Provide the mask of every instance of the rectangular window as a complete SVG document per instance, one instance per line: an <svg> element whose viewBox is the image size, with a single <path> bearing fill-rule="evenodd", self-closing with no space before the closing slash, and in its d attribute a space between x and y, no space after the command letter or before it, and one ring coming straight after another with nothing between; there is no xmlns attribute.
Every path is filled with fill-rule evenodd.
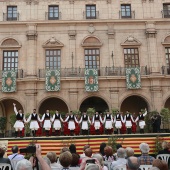
<svg viewBox="0 0 170 170"><path fill-rule="evenodd" d="M85 68L98 68L99 70L100 64L100 53L99 49L85 49Z"/></svg>
<svg viewBox="0 0 170 170"><path fill-rule="evenodd" d="M124 48L124 55L125 67L139 67L139 55L138 48Z"/></svg>
<svg viewBox="0 0 170 170"><path fill-rule="evenodd" d="M60 60L61 62L61 50L57 49L53 50L46 50L46 68L51 69L55 69L60 68L61 64Z"/></svg>
<svg viewBox="0 0 170 170"><path fill-rule="evenodd" d="M121 18L132 18L131 11L131 5L129 4L122 4L121 7Z"/></svg>
<svg viewBox="0 0 170 170"><path fill-rule="evenodd" d="M164 18L170 18L170 4L163 4L163 12Z"/></svg>
<svg viewBox="0 0 170 170"><path fill-rule="evenodd" d="M7 20L17 20L18 19L17 6L8 6L7 9Z"/></svg>
<svg viewBox="0 0 170 170"><path fill-rule="evenodd" d="M18 70L18 51L3 51L3 70Z"/></svg>
<svg viewBox="0 0 170 170"><path fill-rule="evenodd" d="M59 18L59 6L49 6L48 13L48 19L51 20L58 20Z"/></svg>
<svg viewBox="0 0 170 170"><path fill-rule="evenodd" d="M165 49L166 61L166 66L170 67L170 47L166 47Z"/></svg>
<svg viewBox="0 0 170 170"><path fill-rule="evenodd" d="M86 5L86 19L96 19L96 5Z"/></svg>

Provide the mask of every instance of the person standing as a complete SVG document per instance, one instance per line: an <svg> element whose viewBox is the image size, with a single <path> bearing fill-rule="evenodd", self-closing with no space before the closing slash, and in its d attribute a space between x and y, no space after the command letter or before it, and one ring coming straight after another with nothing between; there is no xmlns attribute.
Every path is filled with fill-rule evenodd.
<svg viewBox="0 0 170 170"><path fill-rule="evenodd" d="M147 115L147 111L145 107L145 112L144 113L140 112L139 113L138 117L136 118L135 122L139 121L140 133L144 133L144 129L145 123L144 117Z"/></svg>
<svg viewBox="0 0 170 170"><path fill-rule="evenodd" d="M53 124L53 129L54 127L57 136L59 136L61 131L61 122L63 122L63 120L61 116L61 113L60 115L56 109L56 112L53 116L52 120Z"/></svg>
<svg viewBox="0 0 170 170"><path fill-rule="evenodd" d="M88 123L92 124L91 123L90 119L86 112L83 112L83 114L80 119L79 124L82 123L82 128L81 126L82 131L82 135L88 135L88 130L89 128Z"/></svg>
<svg viewBox="0 0 170 170"><path fill-rule="evenodd" d="M134 120L132 116L129 112L130 111L126 111L126 114L124 118L125 123L127 130L127 134L131 134L132 132L132 122L134 122Z"/></svg>
<svg viewBox="0 0 170 170"><path fill-rule="evenodd" d="M152 123L153 133L157 133L160 132L161 118L161 117L158 112L152 116L151 119Z"/></svg>
<svg viewBox="0 0 170 170"><path fill-rule="evenodd" d="M39 128L39 126L38 122L42 122L39 116L36 112L36 109L33 109L33 113L31 114L30 115L27 120L26 123L27 121L27 123L31 121L30 126L30 127L31 130L34 138L36 136L36 132Z"/></svg>
<svg viewBox="0 0 170 170"><path fill-rule="evenodd" d="M106 134L111 134L112 132L113 124L112 126L113 122L113 118L110 112L108 110L104 118L104 120L103 122L105 123Z"/></svg>
<svg viewBox="0 0 170 170"><path fill-rule="evenodd" d="M71 136L75 135L74 134L75 126L75 122L79 123L78 122L76 118L73 114L71 110L70 113L64 122L67 122L68 120L68 129L70 129Z"/></svg>
<svg viewBox="0 0 170 170"><path fill-rule="evenodd" d="M97 111L93 117L92 121L94 125L95 129L95 133L99 135L100 133L100 125L101 127L100 122L103 123L102 119L98 112Z"/></svg>
<svg viewBox="0 0 170 170"><path fill-rule="evenodd" d="M24 123L26 120L25 119L24 112L23 114L21 108L20 110L19 108L17 112L16 105L17 104L13 103L14 109L14 111L16 115L16 121L14 125L15 131L15 136L16 138L19 134L20 137L22 137L22 131L24 127Z"/></svg>
<svg viewBox="0 0 170 170"><path fill-rule="evenodd" d="M43 128L45 129L46 135L48 138L51 127L51 116L48 109L47 111L46 109L46 113L44 113L42 118L41 121L42 123L44 120Z"/></svg>
<svg viewBox="0 0 170 170"><path fill-rule="evenodd" d="M117 130L117 134L120 134L120 130L122 126L122 123L124 123L124 121L123 117L119 111L114 118L114 120L115 126Z"/></svg>
<svg viewBox="0 0 170 170"><path fill-rule="evenodd" d="M135 135L137 127L137 123L135 121L133 122L132 123L132 133L134 133ZM133 120L137 120L135 119L137 118L135 113L133 113Z"/></svg>

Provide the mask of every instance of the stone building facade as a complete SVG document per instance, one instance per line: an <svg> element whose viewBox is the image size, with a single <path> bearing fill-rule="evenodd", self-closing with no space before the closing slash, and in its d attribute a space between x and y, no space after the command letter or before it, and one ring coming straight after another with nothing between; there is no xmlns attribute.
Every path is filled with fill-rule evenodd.
<svg viewBox="0 0 170 170"><path fill-rule="evenodd" d="M0 90L0 114L9 117L13 112L13 107L12 103L16 103L18 108L22 108L26 114L31 112L35 107L41 115L47 109L53 110L57 109L63 112L67 112L70 110L84 110L90 107L95 107L95 109L102 112L106 109L116 108L122 111L128 110L138 113L141 108L146 108L150 111L156 110L159 111L164 107L170 107L170 74L169 70L170 60L170 0L45 0L0 0L0 70L12 68L18 69L17 87L17 91L13 93L5 93ZM61 68L61 89L57 92L47 92L45 89L45 68ZM84 67L97 67L99 70L99 92L86 92L84 86ZM126 88L125 67L130 67L139 66L141 69L141 81L142 85L141 89L130 90ZM2 81L2 77L0 77L0 82Z"/></svg>

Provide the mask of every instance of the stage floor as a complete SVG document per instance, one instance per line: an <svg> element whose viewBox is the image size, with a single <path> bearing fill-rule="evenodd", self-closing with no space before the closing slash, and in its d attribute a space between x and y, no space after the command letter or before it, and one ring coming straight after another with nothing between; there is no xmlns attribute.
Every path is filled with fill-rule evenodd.
<svg viewBox="0 0 170 170"><path fill-rule="evenodd" d="M134 149L136 155L140 154L139 145L143 142L148 143L150 147L150 154L154 154L155 152L155 147L156 137L160 136L159 137L159 142L166 141L170 142L170 133L146 133L144 134L123 134L116 135L118 134L108 135L95 135L81 136L83 135L77 136L52 136L48 137L44 136L40 137L34 137L14 138L2 138L0 139L0 143L7 145L7 155L11 154L11 147L15 145L19 145L19 148L24 148L26 147L32 142L40 144L42 147L42 155L46 155L47 152L52 151L57 152L55 153L59 154L62 147L69 147L70 144L75 144L77 149L77 151L80 155L83 151L83 147L85 144L89 144L92 149L94 153L99 151L100 144L103 142L108 143L108 139L110 138L117 139L117 143L121 143L123 148L130 147Z"/></svg>

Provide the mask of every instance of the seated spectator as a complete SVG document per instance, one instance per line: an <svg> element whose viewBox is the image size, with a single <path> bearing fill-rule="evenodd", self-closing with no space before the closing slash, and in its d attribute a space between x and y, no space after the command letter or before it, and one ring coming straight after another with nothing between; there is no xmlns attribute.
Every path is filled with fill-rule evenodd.
<svg viewBox="0 0 170 170"><path fill-rule="evenodd" d="M149 168L149 170L160 170L160 169L156 167L153 167Z"/></svg>
<svg viewBox="0 0 170 170"><path fill-rule="evenodd" d="M50 167L54 169L54 168L58 169L56 168L60 168L61 170L62 166L58 163L57 162L57 156L55 152L48 152L46 156L49 158L50 162L51 162Z"/></svg>
<svg viewBox="0 0 170 170"><path fill-rule="evenodd" d="M4 158L4 155L6 151L6 147L5 147L1 145L0 148L0 163L6 163L11 165L11 163L9 158Z"/></svg>
<svg viewBox="0 0 170 170"><path fill-rule="evenodd" d="M138 157L139 164L142 165L152 165L152 163L155 158L151 156L149 156L149 151L150 149L148 144L146 143L141 143L139 147L141 152L142 153L140 157Z"/></svg>
<svg viewBox="0 0 170 170"><path fill-rule="evenodd" d="M103 156L105 155L104 150L105 146L106 148L106 143L102 143L101 142L100 147L99 153Z"/></svg>
<svg viewBox="0 0 170 170"><path fill-rule="evenodd" d="M126 154L125 149L123 148L119 148L117 151L117 157L118 157L117 161L113 161L111 164L111 169L113 169L115 167L126 165L127 161L125 158Z"/></svg>
<svg viewBox="0 0 170 170"><path fill-rule="evenodd" d="M156 167L160 169L161 170L168 170L168 165L164 160L156 159L154 161L153 159L152 166L155 167Z"/></svg>
<svg viewBox="0 0 170 170"><path fill-rule="evenodd" d="M104 165L103 158L101 154L97 153L98 154L93 154L92 158L95 158L99 161L101 168L102 166L102 170L107 170L109 169L105 166Z"/></svg>
<svg viewBox="0 0 170 170"><path fill-rule="evenodd" d="M76 153L72 153L72 160L70 168L71 169L75 170L74 169L75 167L79 167L79 155ZM73 168L72 169L72 167L73 167Z"/></svg>
<svg viewBox="0 0 170 170"><path fill-rule="evenodd" d="M120 148L122 148L122 145L120 144L116 144L116 153L113 154L115 158L116 161L118 159L117 154L117 150Z"/></svg>
<svg viewBox="0 0 170 170"><path fill-rule="evenodd" d="M24 156L20 154L18 154L18 150L19 150L17 145L16 145L11 148L13 149L11 149L13 154L8 156L9 159L12 160L20 160L24 159Z"/></svg>
<svg viewBox="0 0 170 170"><path fill-rule="evenodd" d="M69 151L70 152L69 148L65 147L63 147L60 152L60 154L64 152Z"/></svg>
<svg viewBox="0 0 170 170"><path fill-rule="evenodd" d="M72 143L69 147L70 153L77 153L76 150L76 146L73 144Z"/></svg>
<svg viewBox="0 0 170 170"><path fill-rule="evenodd" d="M85 170L100 170L100 167L96 164L87 164L85 168Z"/></svg>
<svg viewBox="0 0 170 170"><path fill-rule="evenodd" d="M137 158L133 156L127 158L127 162L126 167L127 165L127 170L138 170L140 166Z"/></svg>
<svg viewBox="0 0 170 170"><path fill-rule="evenodd" d="M164 150L159 151L158 154L170 154L170 152L168 146L168 142L164 141L163 143L162 141L162 149Z"/></svg>
<svg viewBox="0 0 170 170"><path fill-rule="evenodd" d="M84 158L85 157L85 153L84 153L87 148L91 148L90 147L89 145L85 145L83 149L83 154L80 155L80 158Z"/></svg>
<svg viewBox="0 0 170 170"><path fill-rule="evenodd" d="M18 161L15 168L17 170L33 170L31 162L26 159L21 159L23 160Z"/></svg>
<svg viewBox="0 0 170 170"><path fill-rule="evenodd" d="M63 152L62 155L61 153L59 159L60 163L63 167L63 169L65 169L69 170L69 168L72 162L72 155L69 151L65 151L67 152Z"/></svg>
<svg viewBox="0 0 170 170"><path fill-rule="evenodd" d="M126 158L133 156L134 156L134 150L130 147L128 147L124 150L126 150Z"/></svg>
<svg viewBox="0 0 170 170"><path fill-rule="evenodd" d="M111 146L106 146L104 149L105 156L104 154L103 158L105 162L106 161L112 162L116 159L115 158L113 155L113 150Z"/></svg>

